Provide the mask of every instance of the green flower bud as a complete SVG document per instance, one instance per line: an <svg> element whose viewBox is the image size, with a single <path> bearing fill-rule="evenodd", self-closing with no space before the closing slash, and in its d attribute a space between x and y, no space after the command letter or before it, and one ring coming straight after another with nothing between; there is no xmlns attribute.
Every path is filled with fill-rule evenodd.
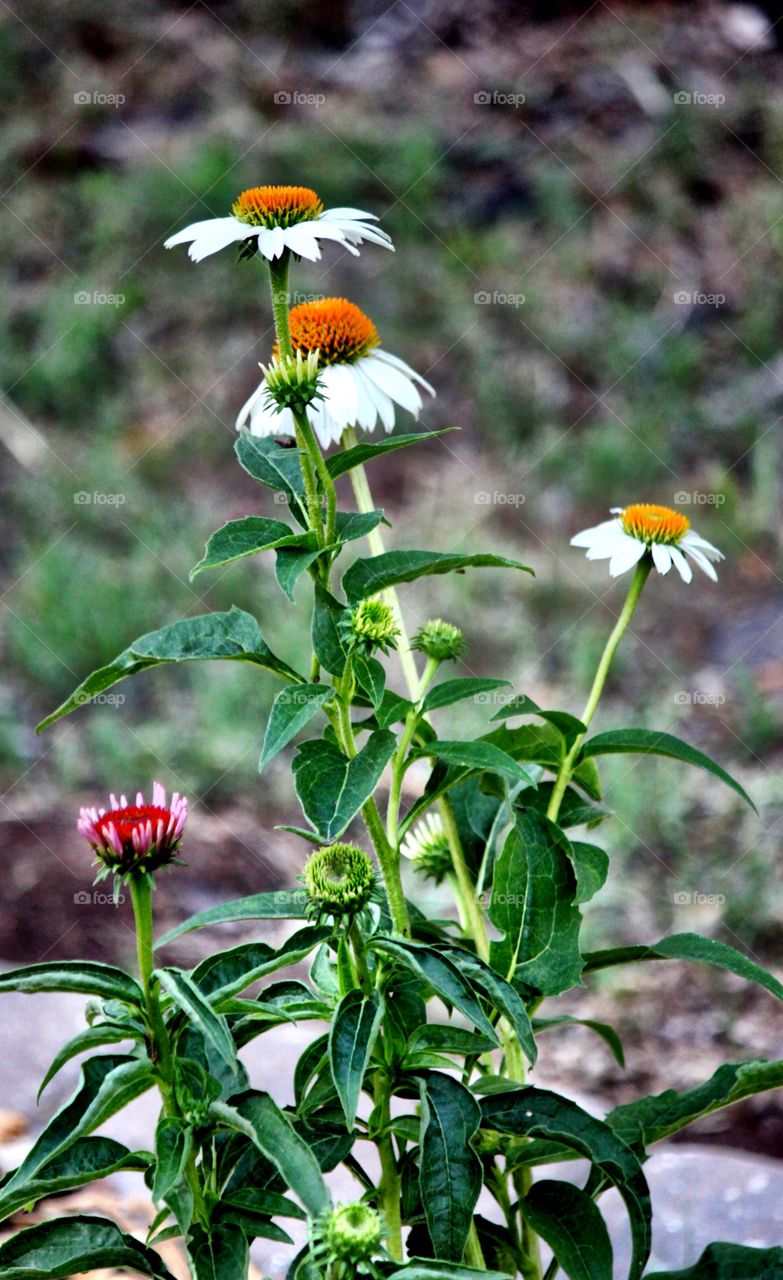
<svg viewBox="0 0 783 1280"><path fill-rule="evenodd" d="M378 648L385 653L390 649L396 648L396 638L399 632L391 606L376 597L362 601L346 618L341 625L343 637L351 651L360 650L368 654Z"/></svg>
<svg viewBox="0 0 783 1280"><path fill-rule="evenodd" d="M336 1207L323 1219L320 1230L320 1237L330 1261L346 1262L356 1265L370 1261L379 1250L383 1239L383 1227L381 1218L377 1211L361 1201Z"/></svg>
<svg viewBox="0 0 783 1280"><path fill-rule="evenodd" d="M333 915L354 915L368 903L375 887L375 875L369 858L364 851L352 844L336 843L315 851L308 859L304 868L303 878L311 910L317 913L325 913Z"/></svg>
<svg viewBox="0 0 783 1280"><path fill-rule="evenodd" d="M412 861L417 872L432 879L438 884L453 870L452 856L447 836L441 819L437 814L428 813L406 837L401 846L401 853Z"/></svg>
<svg viewBox="0 0 783 1280"><path fill-rule="evenodd" d="M266 386L267 397L273 401L279 411L288 408L295 412L303 413L314 400L323 398L319 385L319 351L312 351L303 358L302 352L298 350L295 355L287 356L275 355L267 366L260 365Z"/></svg>
<svg viewBox="0 0 783 1280"><path fill-rule="evenodd" d="M440 662L458 659L466 654L467 648L462 632L454 625L439 619L434 619L427 622L411 643L411 647L422 652L428 657Z"/></svg>

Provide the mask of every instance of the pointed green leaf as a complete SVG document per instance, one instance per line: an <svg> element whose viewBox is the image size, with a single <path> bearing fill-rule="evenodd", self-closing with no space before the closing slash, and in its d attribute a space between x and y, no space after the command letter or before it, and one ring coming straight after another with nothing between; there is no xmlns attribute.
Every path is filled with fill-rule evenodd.
<svg viewBox="0 0 783 1280"><path fill-rule="evenodd" d="M421 1104L421 1121L419 1190L431 1239L437 1258L460 1263L482 1185L482 1164L471 1143L481 1124L481 1108L469 1091L456 1080L446 1075L432 1072L420 1082Z"/></svg>
<svg viewBox="0 0 783 1280"><path fill-rule="evenodd" d="M411 1258L408 1263L390 1274L386 1280L509 1280L509 1273L486 1270L479 1270L452 1263L423 1258Z"/></svg>
<svg viewBox="0 0 783 1280"><path fill-rule="evenodd" d="M580 912L575 903L575 879L566 838L558 828L531 810L518 815L495 866L489 916L504 937L491 943L490 963L499 973L532 986L547 995L555 995L579 983L583 964L579 947Z"/></svg>
<svg viewBox="0 0 783 1280"><path fill-rule="evenodd" d="M282 521L256 516L249 516L228 522L211 535L206 545L204 555L189 573L191 580L200 572L229 564L248 556L283 546L311 549L315 547L313 533L296 533Z"/></svg>
<svg viewBox="0 0 783 1280"><path fill-rule="evenodd" d="M211 1116L219 1123L248 1137L265 1157L278 1169L286 1184L312 1215L316 1216L324 1211L328 1203L328 1194L318 1162L309 1146L295 1129L290 1118L282 1112L267 1094L250 1091L233 1100L231 1105L215 1102L210 1109Z"/></svg>
<svg viewBox="0 0 783 1280"><path fill-rule="evenodd" d="M101 1268L127 1268L132 1272L158 1280L174 1280L159 1255L122 1231L116 1224L103 1217L81 1215L77 1217L55 1219L23 1230L0 1246L0 1272L5 1280L58 1280Z"/></svg>
<svg viewBox="0 0 783 1280"><path fill-rule="evenodd" d="M197 1028L231 1070L236 1070L238 1066L235 1047L225 1018L215 1013L191 977L178 969L172 967L155 971L155 976L177 1005Z"/></svg>
<svg viewBox="0 0 783 1280"><path fill-rule="evenodd" d="M135 980L118 968L98 962L80 961L56 961L35 964L0 973L0 992L13 991L30 993L43 992L72 992L98 996L105 999L118 1000L138 1007L143 998L141 989Z"/></svg>
<svg viewBox="0 0 783 1280"><path fill-rule="evenodd" d="M234 450L242 468L257 481L282 495L296 519L306 526L305 505L305 490L298 447L281 446L274 437L255 437L244 431L239 436Z"/></svg>
<svg viewBox="0 0 783 1280"><path fill-rule="evenodd" d="M521 1047L531 1066L535 1064L537 1057L537 1048L529 1015L520 995L513 986L488 964L483 963L477 956L458 948L450 948L447 954L460 971L471 983L473 987L486 997L497 1011L505 1016L514 1030Z"/></svg>
<svg viewBox="0 0 783 1280"><path fill-rule="evenodd" d="M485 1126L500 1132L545 1139L566 1145L588 1159L617 1188L625 1203L632 1229L633 1257L629 1274L632 1280L639 1280L649 1255L651 1241L649 1192L641 1165L632 1150L621 1141L607 1124L595 1118L571 1101L551 1092L529 1086L517 1090L498 1093L483 1099L481 1103Z"/></svg>
<svg viewBox="0 0 783 1280"><path fill-rule="evenodd" d="M614 1029L607 1024L596 1020L579 1018L568 1015L560 1015L553 1017L540 1017L534 1018L532 1023L534 1031L539 1032L563 1026L581 1025L593 1031L606 1043L615 1059L621 1067L625 1066L624 1053L621 1040Z"/></svg>
<svg viewBox="0 0 783 1280"><path fill-rule="evenodd" d="M505 704L491 719L496 720L506 720L519 715L534 715L548 722L565 738L567 748L571 747L576 738L587 732L587 728L578 718L567 712L542 710L528 695L521 694L509 700Z"/></svg>
<svg viewBox="0 0 783 1280"><path fill-rule="evenodd" d="M329 930L321 927L308 926L299 930L284 942L281 948L276 949L263 942L250 942L209 956L192 971L192 980L210 1003L218 1007L263 977L284 967L298 963L329 936Z"/></svg>
<svg viewBox="0 0 783 1280"><path fill-rule="evenodd" d="M394 450L436 438L458 429L450 427L438 431L413 433L394 436L375 442L362 442L351 448L336 453L327 459L327 465L330 475L333 480L356 467Z"/></svg>
<svg viewBox="0 0 783 1280"><path fill-rule="evenodd" d="M721 942L692 933L683 933L670 936L648 946L641 945L589 953L584 956L584 974L619 964L638 961L652 961L664 959L686 960L715 965L759 985L783 1001L783 985L769 972L734 948Z"/></svg>
<svg viewBox="0 0 783 1280"><path fill-rule="evenodd" d="M100 1137L82 1137L42 1166L36 1177L17 1186L15 1190L7 1192L5 1187L0 1188L0 1218L4 1219L37 1201L79 1187L121 1171L144 1171L151 1161L148 1153L132 1152L112 1139Z"/></svg>
<svg viewBox="0 0 783 1280"><path fill-rule="evenodd" d="M353 989L343 997L334 1015L329 1035L329 1056L334 1083L344 1112L348 1129L353 1128L366 1072L380 1027L383 1014L382 1001L377 991L366 997L359 989Z"/></svg>
<svg viewBox="0 0 783 1280"><path fill-rule="evenodd" d="M116 683L151 667L172 662L203 661L213 659L249 662L298 683L302 678L268 648L255 619L244 611L234 607L228 611L186 618L140 637L109 664L89 675L63 704L36 727L39 731L84 704Z"/></svg>
<svg viewBox="0 0 783 1280"><path fill-rule="evenodd" d="M623 729L599 734L585 742L582 751L583 758L606 754L629 753L654 754L668 757L703 769L722 781L739 795L755 812L755 806L745 789L714 760L673 735L646 729Z"/></svg>
<svg viewBox="0 0 783 1280"><path fill-rule="evenodd" d="M315 602L312 623L312 640L313 650L321 666L332 675L341 676L345 670L346 656L342 644L338 623L345 613L345 607L320 584L315 584Z"/></svg>
<svg viewBox="0 0 783 1280"><path fill-rule="evenodd" d="M259 765L259 772L281 750L292 740L295 736L318 712L329 699L335 695L331 685L303 684L285 688L276 696L267 725Z"/></svg>
<svg viewBox="0 0 783 1280"><path fill-rule="evenodd" d="M469 567L513 568L532 574L531 569L517 561L489 554L441 553L413 550L398 550L355 561L343 577L342 585L350 604L354 604L389 587L418 579L423 576L439 575L462 570Z"/></svg>
<svg viewBox="0 0 783 1280"><path fill-rule="evenodd" d="M166 946L180 937L194 930L224 923L269 919L303 919L307 900L305 889L299 887L260 893L222 903L193 915L165 934L156 942L156 949Z"/></svg>
<svg viewBox="0 0 783 1280"><path fill-rule="evenodd" d="M376 712L382 704L385 690L386 674L384 667L376 658L366 656L362 654L356 654L353 658L352 664L355 677L361 689L367 696ZM379 727L385 728L389 725L379 723Z"/></svg>
<svg viewBox="0 0 783 1280"><path fill-rule="evenodd" d="M605 850L593 844L579 841L571 841L570 846L577 884L575 902L582 904L590 901L606 882L609 868L609 857Z"/></svg>
<svg viewBox="0 0 783 1280"><path fill-rule="evenodd" d="M189 1244L188 1252L191 1258L194 1280L246 1280L249 1264L249 1252L247 1239L241 1228L233 1224L223 1222L212 1225L208 1236L200 1227L195 1230Z"/></svg>
<svg viewBox="0 0 783 1280"><path fill-rule="evenodd" d="M491 705L492 699L486 695L502 687L511 687L509 681L500 679L469 677L457 677L443 682L431 688L425 698L422 705L425 712L436 710L469 698L482 705Z"/></svg>
<svg viewBox="0 0 783 1280"><path fill-rule="evenodd" d="M571 1280L613 1280L613 1251L607 1228L598 1208L586 1192L571 1184L554 1180L542 1180L535 1183L521 1203L522 1213L532 1227L550 1247L561 1268Z"/></svg>
<svg viewBox="0 0 783 1280"><path fill-rule="evenodd" d="M180 1119L163 1114L158 1122L155 1139L155 1151L156 1159L152 1193L153 1202L158 1205L164 1200L182 1176L193 1146L192 1131L186 1123Z"/></svg>
<svg viewBox="0 0 783 1280"><path fill-rule="evenodd" d="M303 811L323 843L328 843L338 838L374 791L384 769L396 747L396 736L388 730L378 730L372 734L364 747L354 758L348 759L333 742L327 739L308 741L301 745L293 763L296 789Z"/></svg>
<svg viewBox="0 0 783 1280"><path fill-rule="evenodd" d="M366 536L381 523L385 521L385 512L381 509L375 509L367 512L359 512L353 511L336 513L336 529L338 541L347 542L359 539Z"/></svg>
<svg viewBox="0 0 783 1280"><path fill-rule="evenodd" d="M535 788L537 784L536 775L526 766L518 763L510 756L497 747L482 740L466 741L434 740L412 750L409 756L411 760L423 757L431 757L442 760L451 765L474 771L485 771L497 773L509 777L516 783L522 782L527 786Z"/></svg>
<svg viewBox="0 0 783 1280"><path fill-rule="evenodd" d="M783 1248L776 1246L768 1248L756 1248L725 1242L715 1242L706 1248L696 1263L689 1267L673 1271L648 1273L647 1280L779 1280L783 1273Z"/></svg>
<svg viewBox="0 0 783 1280"><path fill-rule="evenodd" d="M323 549L316 547L304 547L299 549L288 547L281 547L277 549L276 558L275 574L279 585L289 600L294 601L294 589L300 577L318 558Z"/></svg>
<svg viewBox="0 0 783 1280"><path fill-rule="evenodd" d="M451 960L434 949L415 943L378 935L369 942L372 949L397 960L440 996L447 1004L456 1008L473 1023L476 1028L497 1044L498 1040L494 1028L482 1009L468 982Z"/></svg>
<svg viewBox="0 0 783 1280"><path fill-rule="evenodd" d="M47 1071L37 1094L39 1101L46 1087L66 1063L79 1054L110 1044L120 1043L126 1040L143 1040L144 1034L142 1030L134 1030L133 1025L127 1024L97 1023L74 1036L59 1050Z"/></svg>

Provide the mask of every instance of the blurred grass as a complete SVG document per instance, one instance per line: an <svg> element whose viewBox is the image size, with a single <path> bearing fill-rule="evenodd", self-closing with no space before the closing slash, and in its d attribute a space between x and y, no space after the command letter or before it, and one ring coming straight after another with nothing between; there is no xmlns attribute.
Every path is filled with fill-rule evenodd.
<svg viewBox="0 0 783 1280"><path fill-rule="evenodd" d="M728 605L780 593L779 436L783 226L779 217L783 132L780 55L763 40L744 52L710 9L597 10L569 30L578 9L543 24L484 5L460 8L460 29L435 5L425 28L410 11L328 6L315 25L300 5L168 6L76 0L60 11L32 0L21 21L0 19L0 95L15 106L0 129L6 215L0 223L0 386L44 441L37 465L3 465L2 556L5 579L0 697L0 765L7 786L54 781L77 790L133 785L162 770L187 790L224 800L257 785L256 756L273 685L238 669L157 672L119 688L127 701L86 710L39 742L30 729L90 669L110 659L136 635L187 613L238 604L258 614L272 648L291 656L305 606L283 603L265 567L244 564L213 583L187 580L207 535L224 520L271 506L232 462L233 420L272 345L263 271L223 253L194 268L183 251L163 252L164 236L189 221L225 213L239 189L260 181L311 182L328 205L352 204L381 214L398 250L301 265L294 286L305 293L347 293L374 316L386 347L416 364L439 388L426 425L462 428L443 446L399 456L376 478L399 544L485 543L536 565L535 585L476 574L405 594L416 620L435 608L466 623L474 671L512 675L519 686L576 711L610 621L606 579L568 549L568 536L616 503L639 497L671 503L678 492L709 494L693 520L731 555L719 589L661 581L612 677L609 716L680 728L743 775L777 817L783 678L759 685L754 655L733 639ZM671 923L673 885L714 878L741 854L723 917L747 937L767 935L779 900L773 841L732 809L716 833L712 792L660 765L630 772L609 768L617 890L609 910L621 911L625 868L645 868L650 928ZM725 706L676 708L676 690L702 687L706 673L728 691ZM674 104L675 88L725 92L721 109ZM275 104L278 88L324 91L318 109ZM481 88L526 93L524 106L476 105L472 95ZM74 104L80 89L125 95L120 107ZM289 804L290 783L277 773L259 796ZM681 290L723 294L720 306L676 303ZM122 295L119 305L74 302L77 293ZM116 495L112 503L75 503L77 493ZM783 640L764 659L783 668Z"/></svg>

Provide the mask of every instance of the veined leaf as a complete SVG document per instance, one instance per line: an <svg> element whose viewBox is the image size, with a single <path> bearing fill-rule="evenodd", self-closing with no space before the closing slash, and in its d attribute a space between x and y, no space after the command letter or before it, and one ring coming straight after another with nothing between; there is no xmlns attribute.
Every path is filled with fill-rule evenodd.
<svg viewBox="0 0 783 1280"><path fill-rule="evenodd" d="M517 561L489 554L440 553L414 550L398 550L355 561L343 576L342 585L350 604L354 605L386 588L415 580L423 576L438 575L463 570L469 567L513 568L532 574L531 569Z"/></svg>
<svg viewBox="0 0 783 1280"><path fill-rule="evenodd" d="M209 1110L214 1119L227 1127L245 1135L278 1170L286 1183L310 1213L315 1216L323 1212L328 1203L328 1194L318 1162L310 1147L297 1132L288 1116L279 1109L268 1094L250 1091L233 1100L231 1105L214 1102Z"/></svg>
<svg viewBox="0 0 783 1280"><path fill-rule="evenodd" d="M422 705L425 712L436 710L469 698L481 704L491 704L492 700L487 695L502 687L510 687L510 682L503 679L468 677L458 677L443 682L431 688L425 697Z"/></svg>
<svg viewBox="0 0 783 1280"><path fill-rule="evenodd" d="M249 1250L246 1236L240 1227L226 1222L212 1223L209 1235L200 1226L194 1230L188 1245L188 1252L192 1261L192 1271L197 1280L246 1280L249 1264Z"/></svg>
<svg viewBox="0 0 783 1280"><path fill-rule="evenodd" d="M416 943L376 935L370 942L371 949L396 959L439 995L446 1003L458 1009L481 1032L497 1044L498 1040L494 1028L482 1009L469 984L454 963L436 950Z"/></svg>
<svg viewBox="0 0 783 1280"><path fill-rule="evenodd" d="M261 978L286 966L297 963L328 937L330 931L326 928L308 926L299 930L284 942L281 948L276 949L263 942L246 943L208 957L193 970L191 976L193 982L212 1005L219 1007Z"/></svg>
<svg viewBox="0 0 783 1280"><path fill-rule="evenodd" d="M151 667L163 664L216 659L247 662L259 666L295 683L302 683L302 678L268 648L254 617L233 606L229 611L186 618L140 637L110 663L90 674L60 707L36 726L39 731L81 706L116 683Z"/></svg>
<svg viewBox="0 0 783 1280"><path fill-rule="evenodd" d="M470 1143L481 1125L481 1108L469 1091L452 1077L433 1072L420 1081L421 1101L421 1122L419 1187L430 1236L437 1258L460 1263L473 1218L473 1214L482 1185L482 1164Z"/></svg>
<svg viewBox="0 0 783 1280"><path fill-rule="evenodd" d="M335 695L332 685L312 684L301 684L284 688L275 698L267 725L259 765L259 773L270 760L292 740L295 736L318 712L328 700Z"/></svg>
<svg viewBox="0 0 783 1280"><path fill-rule="evenodd" d="M669 936L647 946L641 945L606 950L585 954L584 974L624 963L635 961L651 961L665 959L686 960L715 965L759 985L783 1001L783 985L772 974L731 946L693 933L682 933Z"/></svg>
<svg viewBox="0 0 783 1280"><path fill-rule="evenodd" d="M98 1023L78 1033L67 1042L57 1053L45 1075L38 1092L38 1101L47 1086L64 1065L74 1057L98 1047L119 1043L128 1040L143 1040L144 1034L141 1029L136 1030L129 1024Z"/></svg>
<svg viewBox="0 0 783 1280"><path fill-rule="evenodd" d="M225 1018L215 1013L195 982L187 974L176 968L167 968L155 971L155 975L174 1002L186 1015L232 1071L237 1070L236 1050Z"/></svg>
<svg viewBox="0 0 783 1280"><path fill-rule="evenodd" d="M259 516L250 516L228 522L211 535L206 545L204 555L189 573L191 580L200 572L229 564L248 556L280 547L294 547L302 549L315 549L314 535L310 532L296 533L284 522Z"/></svg>
<svg viewBox="0 0 783 1280"><path fill-rule="evenodd" d="M388 1275L388 1280L509 1280L509 1274L504 1272L479 1270L456 1264L432 1259L413 1257L406 1264Z"/></svg>
<svg viewBox="0 0 783 1280"><path fill-rule="evenodd" d="M412 750L409 760L428 757L444 760L447 764L471 771L487 771L501 774L510 778L516 783L520 782L533 788L537 787L537 780L533 772L526 766L517 762L510 756L499 748L482 740L466 741L454 741L434 740Z"/></svg>
<svg viewBox="0 0 783 1280"><path fill-rule="evenodd" d="M82 1215L57 1219L23 1230L0 1246L0 1272L5 1280L58 1280L103 1268L125 1268L154 1280L174 1280L159 1255L126 1233L105 1217Z"/></svg>
<svg viewBox="0 0 783 1280"><path fill-rule="evenodd" d="M327 467L333 480L355 468L377 457L401 448L433 439L458 429L450 427L436 431L394 435L375 442L362 442L351 448L334 454L327 459Z"/></svg>
<svg viewBox="0 0 783 1280"><path fill-rule="evenodd" d="M328 739L312 740L302 744L293 763L296 791L304 812L322 843L328 843L338 838L374 791L384 769L396 747L396 736L388 730L377 730L353 759L344 756L337 745Z"/></svg>
<svg viewBox="0 0 783 1280"><path fill-rule="evenodd" d="M298 447L288 448L277 443L274 437L256 437L243 430L239 436L234 450L242 468L256 480L270 489L284 494L292 514L303 526L308 527L305 512L305 492Z"/></svg>
<svg viewBox="0 0 783 1280"><path fill-rule="evenodd" d="M528 695L521 694L510 700L491 718L495 720L505 720L521 715L535 715L555 727L565 740L568 749L579 735L587 732L586 726L576 717L567 712L542 710Z"/></svg>
<svg viewBox="0 0 783 1280"><path fill-rule="evenodd" d="M755 811L755 805L743 787L714 760L673 735L646 729L623 729L599 734L585 741L582 751L583 759L606 754L629 753L654 754L669 757L705 770L722 781L733 790Z"/></svg>
<svg viewBox="0 0 783 1280"><path fill-rule="evenodd" d="M55 961L30 965L0 974L0 992L13 991L30 993L45 992L71 992L99 996L108 1000L118 1000L138 1007L143 998L141 988L135 980L118 968L98 962L80 961Z"/></svg>
<svg viewBox="0 0 783 1280"><path fill-rule="evenodd" d="M625 1067L624 1053L621 1040L613 1028L607 1024L596 1020L579 1018L568 1015L560 1015L553 1017L538 1017L533 1019L533 1029L537 1032L568 1026L580 1025L590 1029L606 1043L615 1059L621 1067Z"/></svg>
<svg viewBox="0 0 783 1280"><path fill-rule="evenodd" d="M156 1162L152 1190L152 1197L155 1205L165 1200L182 1175L192 1149L193 1140L192 1131L183 1120L163 1114L158 1122L155 1139Z"/></svg>
<svg viewBox="0 0 783 1280"><path fill-rule="evenodd" d="M344 996L335 1013L329 1033L329 1055L333 1079L345 1116L348 1130L353 1128L366 1072L380 1027L383 1014L382 1000L376 991L367 997L356 987Z"/></svg>
<svg viewBox="0 0 783 1280"><path fill-rule="evenodd" d="M302 887L265 892L222 903L193 915L161 937L156 944L156 949L167 945L181 936L197 929L224 923L264 919L303 919L308 896Z"/></svg>
<svg viewBox="0 0 783 1280"><path fill-rule="evenodd" d="M366 536L382 522L388 523L385 519L385 512L381 509L375 509L367 512L349 511L336 513L336 531L338 540L343 543L356 540Z"/></svg>
<svg viewBox="0 0 783 1280"><path fill-rule="evenodd" d="M342 642L338 625L347 608L319 583L315 583L315 602L312 621L312 641L313 651L322 667L333 676L342 676L345 669L346 657Z"/></svg>
<svg viewBox="0 0 783 1280"><path fill-rule="evenodd" d="M531 1066L535 1064L537 1057L537 1048L530 1019L526 1008L517 990L494 969L474 955L459 948L450 948L446 954L470 982L474 990L478 989L498 1012L503 1014L510 1023Z"/></svg>
<svg viewBox="0 0 783 1280"><path fill-rule="evenodd" d="M583 963L579 947L580 912L575 903L576 884L567 841L560 829L533 811L526 811L518 816L495 865L489 916L504 937L491 943L490 964L510 980L527 983L547 995L555 995L579 983Z"/></svg>
<svg viewBox="0 0 783 1280"><path fill-rule="evenodd" d="M609 855L600 847L589 843L578 841L571 841L570 846L577 884L575 902L582 904L590 901L606 882L609 866Z"/></svg>
<svg viewBox="0 0 783 1280"><path fill-rule="evenodd" d="M105 1137L82 1137L43 1165L34 1178L21 1184L11 1192L0 1186L0 1218L4 1219L38 1200L73 1189L121 1171L146 1169L150 1162L148 1153L130 1151L120 1143Z"/></svg>
<svg viewBox="0 0 783 1280"><path fill-rule="evenodd" d="M725 1242L715 1242L706 1248L696 1263L689 1267L675 1271L649 1273L646 1280L778 1280L783 1273L783 1248L775 1246L768 1248L756 1248Z"/></svg>
<svg viewBox="0 0 783 1280"><path fill-rule="evenodd" d="M536 1181L521 1203L523 1215L534 1229L550 1247L558 1263L570 1280L613 1280L613 1250L606 1225L596 1205L586 1192L571 1184L554 1180Z"/></svg>

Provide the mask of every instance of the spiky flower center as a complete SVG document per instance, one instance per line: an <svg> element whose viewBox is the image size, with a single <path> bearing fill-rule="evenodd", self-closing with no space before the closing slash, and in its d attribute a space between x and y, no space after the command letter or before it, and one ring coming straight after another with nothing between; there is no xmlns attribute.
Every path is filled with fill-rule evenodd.
<svg viewBox="0 0 783 1280"><path fill-rule="evenodd" d="M335 914L354 913L366 905L374 888L375 880L372 865L366 853L355 845L337 843L317 850L309 857L305 865L303 879L310 903L318 910Z"/></svg>
<svg viewBox="0 0 783 1280"><path fill-rule="evenodd" d="M379 345L380 339L375 325L355 304L343 298L328 298L300 303L291 309L289 319L292 345L295 350L307 354L314 351L320 352L320 365L354 362Z"/></svg>
<svg viewBox="0 0 783 1280"><path fill-rule="evenodd" d="M451 871L453 867L450 845L440 815L430 813L410 832L403 843L402 852L412 860L416 871L440 884Z"/></svg>
<svg viewBox="0 0 783 1280"><path fill-rule="evenodd" d="M96 829L105 840L109 835L110 829L113 825L122 846L132 851L134 831L138 834L144 832L149 821L155 833L158 829L158 824L162 823L165 831L172 817L170 810L154 805L145 804L128 806L117 810L111 810L101 816L95 824Z"/></svg>
<svg viewBox="0 0 783 1280"><path fill-rule="evenodd" d="M378 643L387 642L395 637L398 631L391 607L386 603L377 599L370 599L361 602L358 607L354 610L352 618L354 631L357 636Z"/></svg>
<svg viewBox="0 0 783 1280"><path fill-rule="evenodd" d="M232 206L232 213L240 221L249 225L270 228L286 228L301 222L315 220L323 211L323 203L315 192L309 188L296 186L259 186L243 191Z"/></svg>
<svg viewBox="0 0 783 1280"><path fill-rule="evenodd" d="M338 1260L358 1264L370 1260L380 1247L383 1237L382 1221L376 1210L361 1202L337 1207L328 1214L323 1224L323 1242L328 1255Z"/></svg>
<svg viewBox="0 0 783 1280"><path fill-rule="evenodd" d="M412 643L412 647L422 652L427 656L439 662L456 659L465 655L467 647L462 633L458 627L441 619L432 619L427 621Z"/></svg>
<svg viewBox="0 0 783 1280"><path fill-rule="evenodd" d="M690 528L690 521L678 511L656 504L641 503L629 505L620 514L619 518L625 533L641 542L674 545L678 544Z"/></svg>

